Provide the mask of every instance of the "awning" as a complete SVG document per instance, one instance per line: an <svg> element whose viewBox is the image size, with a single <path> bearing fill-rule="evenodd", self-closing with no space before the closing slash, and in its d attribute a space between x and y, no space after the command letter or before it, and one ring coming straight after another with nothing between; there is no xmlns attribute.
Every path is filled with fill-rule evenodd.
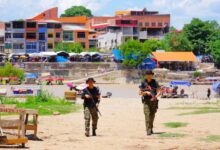
<svg viewBox="0 0 220 150"><path fill-rule="evenodd" d="M220 81L218 82L213 83L212 88L212 90L219 94L220 94Z"/></svg>
<svg viewBox="0 0 220 150"><path fill-rule="evenodd" d="M26 73L25 76L25 78L30 79L36 79L37 77L37 75L33 73Z"/></svg>
<svg viewBox="0 0 220 150"><path fill-rule="evenodd" d="M181 86L179 85L187 86L191 86L193 84L191 82L187 81L172 81L171 80L170 85L175 86Z"/></svg>
<svg viewBox="0 0 220 150"><path fill-rule="evenodd" d="M152 54L158 62L196 62L197 60L196 56L191 52L153 52Z"/></svg>

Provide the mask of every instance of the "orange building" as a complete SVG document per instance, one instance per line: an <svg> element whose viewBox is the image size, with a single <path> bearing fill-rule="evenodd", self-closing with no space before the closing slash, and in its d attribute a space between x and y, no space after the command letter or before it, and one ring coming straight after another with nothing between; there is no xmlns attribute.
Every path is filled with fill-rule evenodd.
<svg viewBox="0 0 220 150"><path fill-rule="evenodd" d="M4 41L5 37L5 24L2 22L0 22L0 53L4 53L4 43L5 39Z"/></svg>
<svg viewBox="0 0 220 150"><path fill-rule="evenodd" d="M168 14L159 14L159 12L155 11L149 11L145 9L141 10L139 10L119 11L115 12L115 16L103 16L105 17L96 16L89 18L86 24L87 27L96 31L96 33L91 35L90 37L90 41L95 40L96 40L96 45L98 45L98 48L105 50L110 50L116 48L121 44L129 39L133 39L138 40L143 42L144 41L152 38L161 39L162 39L164 35L168 32L169 32L170 22L170 15Z"/></svg>

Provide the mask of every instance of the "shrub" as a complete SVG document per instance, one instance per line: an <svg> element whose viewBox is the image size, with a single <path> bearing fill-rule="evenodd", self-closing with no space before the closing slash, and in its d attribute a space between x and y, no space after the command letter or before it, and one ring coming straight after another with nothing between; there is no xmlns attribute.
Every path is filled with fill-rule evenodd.
<svg viewBox="0 0 220 150"><path fill-rule="evenodd" d="M200 77L201 76L201 72L197 70L197 72L196 70L193 74L194 78Z"/></svg>
<svg viewBox="0 0 220 150"><path fill-rule="evenodd" d="M17 77L21 80L25 79L24 78L24 70L14 67L11 63L7 62L4 67L0 67L0 76L5 77Z"/></svg>

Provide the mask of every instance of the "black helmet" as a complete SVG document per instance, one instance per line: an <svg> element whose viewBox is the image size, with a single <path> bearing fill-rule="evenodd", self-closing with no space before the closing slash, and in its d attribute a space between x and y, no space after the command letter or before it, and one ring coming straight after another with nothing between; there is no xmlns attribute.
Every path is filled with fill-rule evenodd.
<svg viewBox="0 0 220 150"><path fill-rule="evenodd" d="M148 75L154 75L154 72L151 70L147 70L145 74Z"/></svg>
<svg viewBox="0 0 220 150"><path fill-rule="evenodd" d="M95 84L96 80L95 82L94 78L88 78L86 81L86 85L89 81L93 81Z"/></svg>

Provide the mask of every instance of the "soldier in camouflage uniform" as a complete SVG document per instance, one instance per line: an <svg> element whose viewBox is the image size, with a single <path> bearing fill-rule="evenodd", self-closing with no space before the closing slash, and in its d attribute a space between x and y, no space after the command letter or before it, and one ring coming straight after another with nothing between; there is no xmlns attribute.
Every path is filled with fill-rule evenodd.
<svg viewBox="0 0 220 150"><path fill-rule="evenodd" d="M88 138L90 134L90 121L92 117L92 127L93 131L92 134L94 136L96 136L96 132L98 120L98 106L100 102L100 93L98 88L94 86L95 80L92 78L88 78L86 82L88 85L88 87L84 89L82 94L82 98L84 101L84 109L85 127L85 134Z"/></svg>
<svg viewBox="0 0 220 150"><path fill-rule="evenodd" d="M147 134L148 136L152 134L153 134L153 125L155 117L156 111L157 113L158 105L158 98L160 95L160 88L158 82L154 79L153 78L154 73L150 70L147 70L146 73L146 78L141 84L139 87L140 89L140 93L139 93L142 97L142 101L144 109L145 119L146 128Z"/></svg>

